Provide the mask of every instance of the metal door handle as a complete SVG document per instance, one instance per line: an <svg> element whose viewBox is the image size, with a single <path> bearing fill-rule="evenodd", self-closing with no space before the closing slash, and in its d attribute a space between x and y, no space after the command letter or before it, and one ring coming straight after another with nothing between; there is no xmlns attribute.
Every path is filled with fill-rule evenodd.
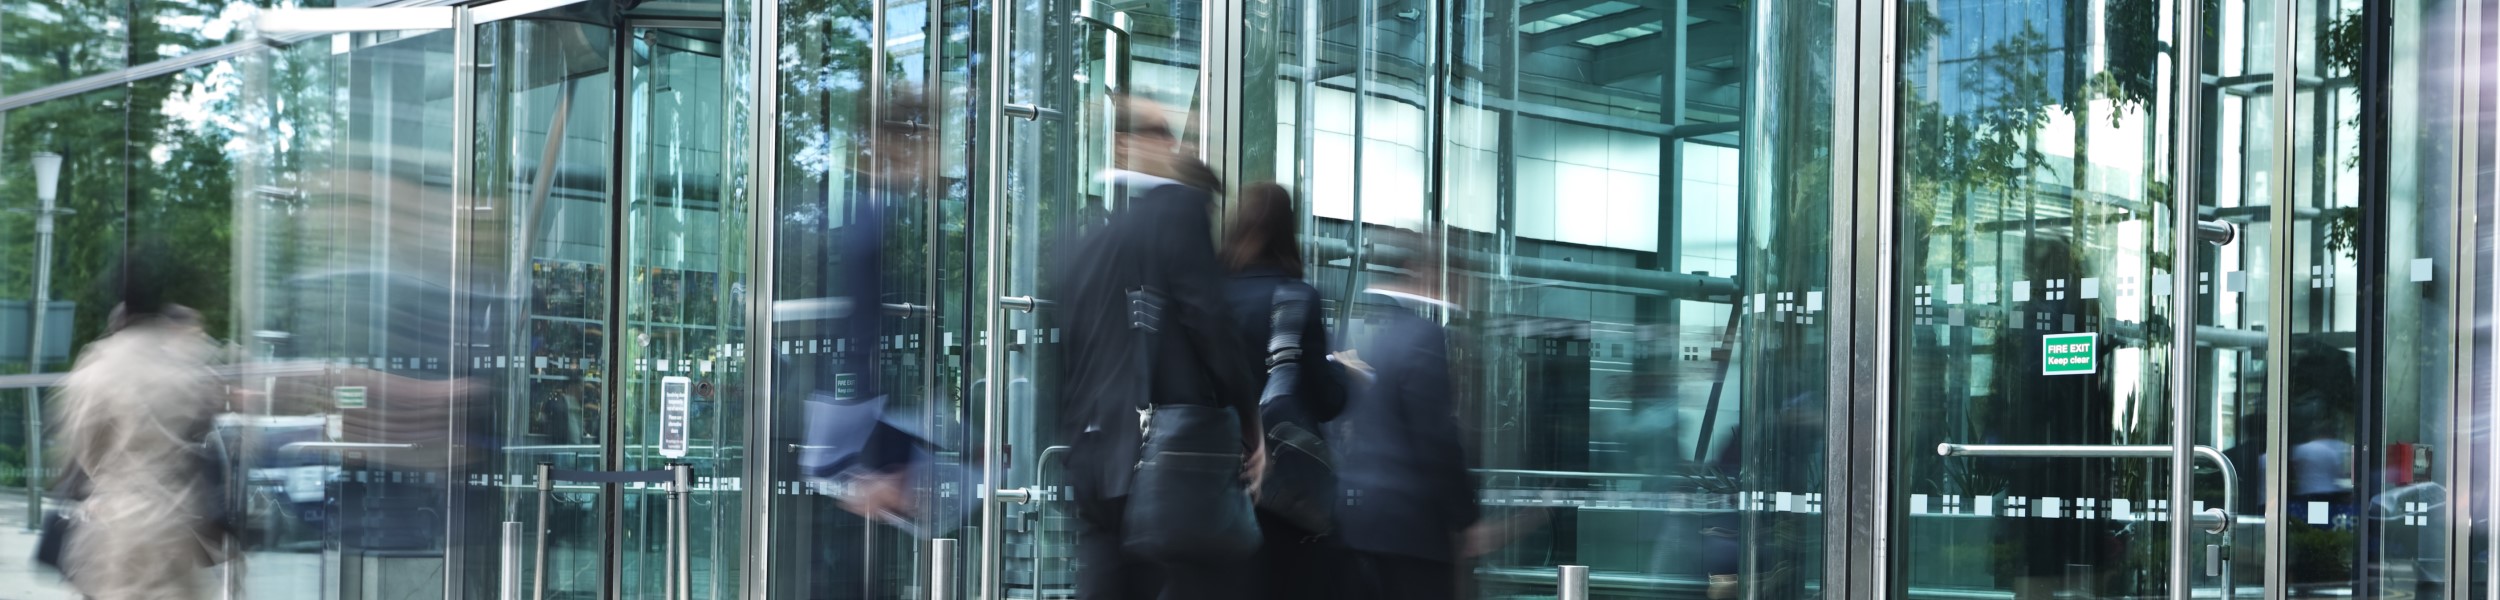
<svg viewBox="0 0 2500 600"><path fill-rule="evenodd" d="M2164 458L2173 456L2177 448L2166 445L1973 445L1942 443L1936 448L1940 456L2065 458ZM2189 515L2189 506L2173 506L2172 514L2192 519L2201 516L2212 518L2214 523L2207 531L2219 536L2219 547L2226 548L2233 544L2232 528L2236 521L2232 514L2239 501L2239 481L2235 468L2226 455L2213 447L2198 445L2189 448L2194 455L2216 465L2224 481L2223 507L2206 511L2206 515ZM2227 599L2234 596L2235 589L2231 569L2221 569L2213 573L2221 578L2222 596ZM2208 564L2218 564L2228 553L2216 556ZM2172 543L2184 544L2183 538Z"/></svg>
<svg viewBox="0 0 2500 600"><path fill-rule="evenodd" d="M996 490L991 496L993 500L1004 503L1021 504L1030 504L1037 495L1032 488L1021 487L1019 488L1009 488Z"/></svg>
<svg viewBox="0 0 2500 600"><path fill-rule="evenodd" d="M1007 308L1027 313L1031 313L1042 307L1054 304L1049 301L1040 299L1030 296L1002 296L999 300L1000 304Z"/></svg>
<svg viewBox="0 0 2500 600"><path fill-rule="evenodd" d="M1036 121L1046 118L1057 120L1062 118L1063 114L1056 109L1046 108L1031 104L1006 104L1003 109L1008 116L1020 118L1030 121Z"/></svg>

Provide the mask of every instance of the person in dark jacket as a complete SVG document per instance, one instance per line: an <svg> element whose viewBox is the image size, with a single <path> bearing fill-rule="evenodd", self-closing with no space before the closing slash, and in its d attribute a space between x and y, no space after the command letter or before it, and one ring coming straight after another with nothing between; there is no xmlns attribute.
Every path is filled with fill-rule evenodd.
<svg viewBox="0 0 2500 600"><path fill-rule="evenodd" d="M1260 418L1270 430L1287 425L1320 438L1321 424L1334 420L1344 407L1345 391L1340 369L1326 358L1330 340L1324 325L1319 292L1303 280L1303 263L1298 247L1298 215L1291 194L1275 183L1258 183L1243 190L1225 239L1223 258L1234 274L1227 287L1235 324L1253 368L1267 373L1279 361L1289 360L1299 365L1290 396L1261 400ZM1314 531L1263 508L1257 518L1265 539L1260 551L1258 586L1263 598L1317 600L1336 596L1343 590L1346 557L1332 530ZM1287 298L1300 305L1298 356L1278 356L1271 352L1277 305ZM1270 466L1269 477L1301 477L1333 480L1334 474L1321 469L1310 473L1286 473L1282 464ZM1271 440L1271 456L1287 451Z"/></svg>
<svg viewBox="0 0 2500 600"><path fill-rule="evenodd" d="M1114 203L1107 221L1069 242L1050 280L1064 299L1058 304L1066 334L1061 397L1073 404L1061 411L1061 426L1073 435L1069 477L1080 523L1078 538L1078 596L1087 599L1218 599L1238 596L1246 583L1247 565L1181 564L1158 557L1129 555L1121 549L1130 477L1138 460L1140 404L1195 404L1235 409L1244 445L1244 477L1255 483L1261 459L1256 384L1223 294L1224 272L1213 251L1211 191L1186 181L1205 183L1213 176L1170 131L1159 105L1142 99L1115 96L1118 163L1107 173ZM1165 295L1160 330L1150 333L1131 328L1128 291L1151 286ZM1152 351L1140 366L1138 350L1151 342Z"/></svg>
<svg viewBox="0 0 2500 600"><path fill-rule="evenodd" d="M1446 332L1430 315L1446 314L1458 307L1434 296L1433 268L1425 262L1420 236L1387 236L1374 264L1406 276L1374 271L1375 281L1387 280L1361 294L1353 313L1364 321L1355 334L1352 363L1369 371L1370 381L1353 394L1343 411L1334 444L1344 500L1337 515L1344 546L1357 553L1364 575L1363 598L1448 600L1457 596L1462 539L1479 518L1475 487L1467 468L1453 391Z"/></svg>
<svg viewBox="0 0 2500 600"><path fill-rule="evenodd" d="M831 498L811 501L818 509L811 520L813 571L807 575L807 597L821 600L888 598L902 593L861 542L865 537L919 532L934 521L916 491L929 486L930 441L898 425L894 413L895 393L881 368L880 341L898 325L885 308L896 288L888 284L890 230L898 227L894 218L917 209L928 165L923 159L929 133L927 104L917 96L901 93L874 107L863 102L854 113L850 134L865 142L841 188L819 188L825 196L813 219L793 219L791 239L823 249L821 255L793 262L818 276L798 279L811 297L775 309L792 334L834 341L812 353L782 355L781 393L800 396L804 429L796 462L806 480Z"/></svg>

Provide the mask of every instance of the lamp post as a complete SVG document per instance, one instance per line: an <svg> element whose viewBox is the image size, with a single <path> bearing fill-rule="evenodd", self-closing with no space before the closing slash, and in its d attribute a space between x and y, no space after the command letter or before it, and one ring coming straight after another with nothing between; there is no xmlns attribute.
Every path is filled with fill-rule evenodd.
<svg viewBox="0 0 2500 600"><path fill-rule="evenodd" d="M56 206L58 180L63 157L53 152L37 152L32 158L39 207L35 212L37 243L35 289L31 304L29 373L43 372L43 356L51 266L54 216L74 212ZM26 446L26 468L24 478L27 496L27 529L40 529L44 508L40 475L44 461L42 388L29 387L27 393L25 424Z"/></svg>

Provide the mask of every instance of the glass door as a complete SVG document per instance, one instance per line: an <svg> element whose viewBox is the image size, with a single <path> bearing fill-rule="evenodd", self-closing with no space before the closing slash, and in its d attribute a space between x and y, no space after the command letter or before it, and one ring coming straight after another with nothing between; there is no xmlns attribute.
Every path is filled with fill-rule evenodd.
<svg viewBox="0 0 2500 600"><path fill-rule="evenodd" d="M2141 2L2095 3L2088 11L2043 4L1910 0L1898 4L1902 22L1896 167L1892 402L1897 421L1891 519L1895 530L1893 595L1954 591L2008 594L2015 598L2240 596L2257 593L2261 572L2233 566L2260 562L2262 513L2255 512L2261 458L2223 433L2247 414L2215 393L2241 384L2250 364L2262 371L2272 335L2227 324L2265 302L2266 265L2224 258L2265 239L2237 236L2268 203L2262 194L2215 193L2211 162L2237 160L2243 148L2209 138L2213 91L2200 77L2179 86L2179 66L2211 64L2200 52L2239 56L2249 38L2213 37L2206 3Z"/></svg>
<svg viewBox="0 0 2500 600"><path fill-rule="evenodd" d="M528 598L729 597L741 595L734 548L743 536L739 475L744 468L743 295L747 266L746 208L724 192L725 79L717 13L666 4L628 13L604 2L369 11L289 10L262 16L263 35L332 41L280 50L256 65L254 99L272 107L270 130L284 133L255 154L254 184L264 201L237 214L251 228L249 305L267 363L308 365L267 379L259 447L291 474L255 499L298 514L268 550L320 548L317 563L275 554L252 577L301 577L318 568L325 585L300 589L308 597L401 597L406 594Z"/></svg>
<svg viewBox="0 0 2500 600"><path fill-rule="evenodd" d="M249 362L258 367L238 407L251 524L242 551L250 567L236 583L259 597L321 599L445 596L445 572L461 542L446 535L459 474L477 463L455 447L453 408L474 401L487 386L458 368L455 340L470 335L451 310L471 299L454 294L452 184L453 154L424 150L454 146L457 129L429 125L450 122L458 104L448 65L457 51L448 12L400 11L375 30L318 31L330 40L269 51L249 62L247 105L265 107L250 125L271 135L253 138L247 151L249 200L235 203L237 308L241 331L253 332ZM260 35L313 35L302 29L275 31L265 19Z"/></svg>
<svg viewBox="0 0 2500 600"><path fill-rule="evenodd" d="M619 238L615 226L621 177L615 167L620 130L619 38L612 18L586 3L476 24L476 158L474 197L465 225L485 235L462 249L467 262L462 283L502 302L480 314L505 348L525 351L485 357L466 365L478 378L506 382L468 425L479 428L501 446L490 471L504 482L490 505L499 518L471 518L455 525L485 540L505 521L530 522L527 593L552 598L603 598L623 589L609 563L612 552L643 547L643 536L617 536L611 525L647 503L638 489L612 495L607 485L588 481L551 481L541 490L542 465L568 471L610 471L627 412L619 410L620 370L615 356ZM476 568L500 567L492 556L469 561Z"/></svg>
<svg viewBox="0 0 2500 600"><path fill-rule="evenodd" d="M1066 401L1057 394L1062 365L1054 299L1065 295L1044 277L1058 248L1119 207L1095 175L1111 167L1113 92L1130 91L1133 17L1106 3L1088 0L1038 0L1015 3L1004 27L1016 34L998 43L1009 57L1003 85L993 90L991 101L997 103L988 191L984 305L987 312L983 351L983 449L991 454L989 489L1007 490L987 505L996 515L984 523L998 534L981 539L981 576L975 580L982 597L1067 598L1075 593L1077 514L1065 484L1066 460L1074 434L1058 427Z"/></svg>
<svg viewBox="0 0 2500 600"><path fill-rule="evenodd" d="M942 544L968 544L974 512L977 446L968 435L968 364L973 343L971 245L977 231L971 207L973 116L981 101L971 97L975 14L970 5L899 0L846 1L782 0L764 9L780 16L761 23L780 62L763 66L774 122L762 132L782 151L758 157L774 207L761 234L771 236L769 307L772 431L762 459L771 461L770 554L767 597L826 599L927 597L935 572L962 574L963 553L931 552Z"/></svg>
<svg viewBox="0 0 2500 600"><path fill-rule="evenodd" d="M631 418L619 423L618 470L641 471L689 465L691 490L681 499L672 499L664 489L633 489L622 530L646 532L619 557L627 597L666 597L686 591L699 598L739 598L739 546L746 517L736 481L745 469L744 291L748 265L748 207L724 191L724 71L721 28L712 15L628 17L625 53L623 185L624 276L622 298L619 412ZM681 524L671 534L669 508L679 500ZM670 556L672 535L689 545ZM672 572L681 587L670 591Z"/></svg>
<svg viewBox="0 0 2500 600"><path fill-rule="evenodd" d="M539 523L530 536L528 593L536 597L731 597L739 594L733 559L743 520L735 478L743 472L743 311L735 310L746 272L745 209L723 193L725 77L717 14L643 14L589 1L477 24L477 202L466 216L487 241L468 247L468 284L506 300L508 320L512 359L474 364L509 384L483 418L498 441L497 474L512 482L491 506L503 519L467 518L459 526L475 531L506 522ZM471 559L480 573L505 569L497 555Z"/></svg>

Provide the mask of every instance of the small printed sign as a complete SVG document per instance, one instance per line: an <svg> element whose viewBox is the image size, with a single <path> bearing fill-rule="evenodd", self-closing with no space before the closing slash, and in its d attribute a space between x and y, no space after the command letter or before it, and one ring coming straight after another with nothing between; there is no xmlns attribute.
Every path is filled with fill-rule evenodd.
<svg viewBox="0 0 2500 600"><path fill-rule="evenodd" d="M334 399L336 407L340 409L360 409L367 408L367 388L363 386L342 386L334 388Z"/></svg>
<svg viewBox="0 0 2500 600"><path fill-rule="evenodd" d="M2042 375L2070 375L2095 373L2097 369L2096 358L2097 339L2095 334L2087 333L2043 335L2043 350Z"/></svg>
<svg viewBox="0 0 2500 600"><path fill-rule="evenodd" d="M850 373L840 373L835 376L835 383L834 396L837 401L847 402L857 398L858 387L856 374Z"/></svg>
<svg viewBox="0 0 2500 600"><path fill-rule="evenodd" d="M662 456L670 458L683 458L687 453L690 424L690 378L679 376L663 377L661 382L662 404L659 451Z"/></svg>

